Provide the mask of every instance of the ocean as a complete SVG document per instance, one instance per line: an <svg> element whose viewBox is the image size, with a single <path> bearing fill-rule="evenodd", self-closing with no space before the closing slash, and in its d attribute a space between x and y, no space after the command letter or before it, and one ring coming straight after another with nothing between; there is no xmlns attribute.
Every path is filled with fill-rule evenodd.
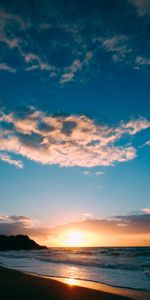
<svg viewBox="0 0 150 300"><path fill-rule="evenodd" d="M150 247L136 247L116 248L104 247L102 248L99 247L95 248L50 248L46 250L30 251L0 251L0 265L6 267L18 270L35 273L37 274L58 277L72 278L77 279L88 280L103 283L114 286L136 289L146 291L150 291Z"/></svg>

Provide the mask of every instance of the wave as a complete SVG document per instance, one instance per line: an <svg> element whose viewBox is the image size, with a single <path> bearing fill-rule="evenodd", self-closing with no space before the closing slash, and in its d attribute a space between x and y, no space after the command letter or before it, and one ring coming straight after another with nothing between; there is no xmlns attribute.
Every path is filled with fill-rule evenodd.
<svg viewBox="0 0 150 300"><path fill-rule="evenodd" d="M127 270L142 271L144 275L150 277L150 248L83 248L73 248L69 249L51 248L47 250L29 251L13 251L0 253L0 255L2 258L7 260L8 258L15 259L25 260L27 259L31 262L35 261L48 264L52 263L54 264L58 264L73 265L78 266L99 268L110 269Z"/></svg>
<svg viewBox="0 0 150 300"><path fill-rule="evenodd" d="M96 281L119 286L124 285L124 287L139 288L147 290L150 290L150 247L138 248L139 247L129 248L107 248L102 248L50 248L45 250L27 251L12 251L0 252L0 265L29 272L36 272L43 275L68 277L72 276L79 279Z"/></svg>

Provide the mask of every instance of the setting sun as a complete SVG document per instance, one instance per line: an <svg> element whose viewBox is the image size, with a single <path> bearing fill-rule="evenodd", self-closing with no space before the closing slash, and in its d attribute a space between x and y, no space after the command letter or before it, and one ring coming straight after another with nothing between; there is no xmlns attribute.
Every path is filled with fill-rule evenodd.
<svg viewBox="0 0 150 300"><path fill-rule="evenodd" d="M85 236L84 238L83 232L76 230L71 230L73 231L69 231L66 235L66 243L65 241L66 246L76 247L80 246L84 246L85 242Z"/></svg>

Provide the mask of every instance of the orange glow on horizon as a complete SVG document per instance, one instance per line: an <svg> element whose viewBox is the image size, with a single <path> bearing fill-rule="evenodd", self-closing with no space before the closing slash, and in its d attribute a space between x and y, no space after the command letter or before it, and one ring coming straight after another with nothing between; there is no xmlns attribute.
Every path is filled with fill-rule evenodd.
<svg viewBox="0 0 150 300"><path fill-rule="evenodd" d="M85 238L85 236L83 232L78 230L71 230L67 232L66 236L66 240L64 241L64 245L70 247L77 247L84 246L86 241Z"/></svg>
<svg viewBox="0 0 150 300"><path fill-rule="evenodd" d="M140 246L149 246L150 244L150 234L114 234L114 232L110 232L110 234L99 233L97 232L86 230L81 230L77 228L69 228L66 230L63 228L58 231L57 237L50 234L47 238L39 236L40 237L32 235L31 238L36 240L36 242L42 245L45 245L49 247L109 247Z"/></svg>
<svg viewBox="0 0 150 300"><path fill-rule="evenodd" d="M74 278L67 278L66 281L67 284L71 286L75 285L76 281Z"/></svg>

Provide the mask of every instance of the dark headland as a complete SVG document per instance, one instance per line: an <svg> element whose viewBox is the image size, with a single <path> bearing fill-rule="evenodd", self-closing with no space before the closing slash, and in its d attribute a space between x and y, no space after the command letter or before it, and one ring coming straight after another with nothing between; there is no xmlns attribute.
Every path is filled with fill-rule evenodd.
<svg viewBox="0 0 150 300"><path fill-rule="evenodd" d="M26 235L20 235L12 236L0 235L0 251L17 250L38 250L47 249L47 247L46 246L42 246L38 244L33 240L31 239Z"/></svg>

